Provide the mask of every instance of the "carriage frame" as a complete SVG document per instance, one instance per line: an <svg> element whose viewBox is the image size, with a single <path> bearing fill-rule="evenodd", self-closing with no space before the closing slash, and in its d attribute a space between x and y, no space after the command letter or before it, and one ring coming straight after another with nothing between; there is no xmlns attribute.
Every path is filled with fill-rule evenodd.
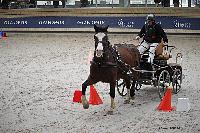
<svg viewBox="0 0 200 133"><path fill-rule="evenodd" d="M150 69L147 62L148 52L146 52L142 55L139 68L131 68L131 70L128 74L130 78L131 84L131 88L133 88L136 90L140 90L143 84L144 85L150 85L156 87L158 92L159 98L162 99L167 89L167 86L172 86L172 92L176 94L180 91L181 87L182 79L183 79L182 68L181 63L182 65L182 53L177 53L176 55L176 59L175 63L167 63L170 57L171 59L172 57L172 50L177 48L174 46L165 45L163 46L164 50L168 53L168 58L163 58L155 57L154 62L153 69L151 64ZM125 87L126 87L125 82L123 79L121 79L117 81L117 90L119 94L119 95L124 96L127 94ZM139 75L138 81L133 78L133 73L131 72L137 72ZM131 45L133 44L128 44Z"/></svg>

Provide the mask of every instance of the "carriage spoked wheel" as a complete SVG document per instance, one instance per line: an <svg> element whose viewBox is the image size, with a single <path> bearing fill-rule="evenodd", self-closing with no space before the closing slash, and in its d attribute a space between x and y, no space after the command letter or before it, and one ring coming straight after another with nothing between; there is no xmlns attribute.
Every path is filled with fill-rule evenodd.
<svg viewBox="0 0 200 133"><path fill-rule="evenodd" d="M162 99L165 94L167 89L166 86L167 85L171 84L170 83L170 75L168 71L166 70L165 70L161 71L161 72L158 79L157 84L158 91L160 99Z"/></svg>
<svg viewBox="0 0 200 133"><path fill-rule="evenodd" d="M173 74L172 81L173 92L176 94L180 91L182 82L182 71L180 69L176 69Z"/></svg>
<svg viewBox="0 0 200 133"><path fill-rule="evenodd" d="M127 91L125 81L122 79L121 79L117 81L117 90L120 96L126 96L127 95Z"/></svg>

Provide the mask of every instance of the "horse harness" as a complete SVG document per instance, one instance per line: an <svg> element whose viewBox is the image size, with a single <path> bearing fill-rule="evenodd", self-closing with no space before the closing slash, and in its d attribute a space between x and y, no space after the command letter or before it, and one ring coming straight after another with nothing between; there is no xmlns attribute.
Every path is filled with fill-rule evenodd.
<svg viewBox="0 0 200 133"><path fill-rule="evenodd" d="M91 62L91 64L97 65L99 67L103 68L107 67L112 68L119 68L122 72L122 74L127 75L129 76L131 72L132 74L131 67L132 69L131 65L128 64L123 61L122 60L122 59L119 52L118 53L117 47L119 46L113 46L109 45L110 43L108 40L108 45L105 46L107 47L110 52L111 50L111 56L112 54L115 63L106 61L106 63L104 59L99 59L101 60L94 58L93 59ZM97 42L104 43L106 42L100 41Z"/></svg>

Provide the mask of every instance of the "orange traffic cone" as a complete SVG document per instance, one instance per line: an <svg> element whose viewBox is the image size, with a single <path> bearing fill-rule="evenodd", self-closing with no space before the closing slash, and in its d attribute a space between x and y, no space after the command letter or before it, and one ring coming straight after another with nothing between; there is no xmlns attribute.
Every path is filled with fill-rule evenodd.
<svg viewBox="0 0 200 133"><path fill-rule="evenodd" d="M175 107L172 107L171 104L171 95L172 91L171 88L167 87L167 89L165 95L157 108L159 111L164 111L169 112L175 109Z"/></svg>
<svg viewBox="0 0 200 133"><path fill-rule="evenodd" d="M90 85L90 94L89 103L93 105L98 105L103 103L96 90L93 85Z"/></svg>
<svg viewBox="0 0 200 133"><path fill-rule="evenodd" d="M81 103L82 101L81 102L82 91L78 90L75 90L73 100L73 102L76 102Z"/></svg>

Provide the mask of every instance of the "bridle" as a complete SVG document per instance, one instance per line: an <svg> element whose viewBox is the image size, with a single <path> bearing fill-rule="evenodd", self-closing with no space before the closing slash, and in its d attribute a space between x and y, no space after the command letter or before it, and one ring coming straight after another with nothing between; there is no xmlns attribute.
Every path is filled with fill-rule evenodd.
<svg viewBox="0 0 200 133"><path fill-rule="evenodd" d="M99 32L101 33L98 33L94 35L95 43L95 56L98 58L103 58L103 55L105 51L104 47L109 47L109 43L110 44L108 40L107 34L103 32ZM102 38L99 40L98 36L95 36L97 35L99 34L99 38L100 37Z"/></svg>
<svg viewBox="0 0 200 133"><path fill-rule="evenodd" d="M99 36L96 36L96 33L94 38L95 40L95 47L94 56L93 63L99 66L100 67L117 67L116 62L117 64L116 59L116 55L117 55L115 50L112 46L108 40L108 37L106 33L105 34L104 32L105 36L101 36L104 34L101 35L100 33L100 37L102 37L102 40L97 37ZM112 58L113 56L114 62L109 60L111 59L109 58Z"/></svg>

